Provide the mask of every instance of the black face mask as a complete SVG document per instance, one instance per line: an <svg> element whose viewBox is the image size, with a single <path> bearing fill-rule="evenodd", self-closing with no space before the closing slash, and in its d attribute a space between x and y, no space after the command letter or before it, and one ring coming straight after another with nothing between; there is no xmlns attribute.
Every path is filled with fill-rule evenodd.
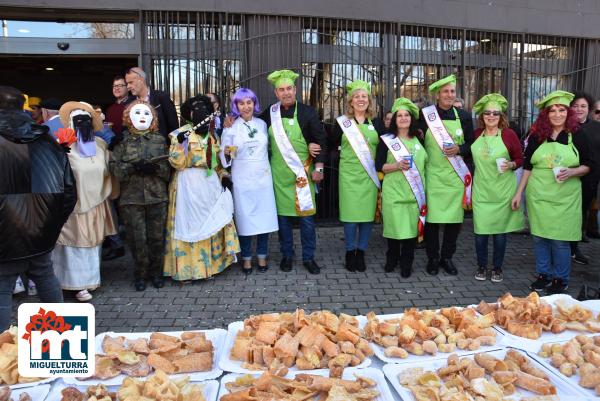
<svg viewBox="0 0 600 401"><path fill-rule="evenodd" d="M203 101L197 101L192 104L192 108L191 115L194 126L198 124L207 118L211 113L207 106ZM209 123L205 123L196 129L196 133L206 133L209 129Z"/></svg>
<svg viewBox="0 0 600 401"><path fill-rule="evenodd" d="M94 134L91 116L83 114L81 115L77 115L72 118L74 129L78 134L82 142L89 142L94 140Z"/></svg>

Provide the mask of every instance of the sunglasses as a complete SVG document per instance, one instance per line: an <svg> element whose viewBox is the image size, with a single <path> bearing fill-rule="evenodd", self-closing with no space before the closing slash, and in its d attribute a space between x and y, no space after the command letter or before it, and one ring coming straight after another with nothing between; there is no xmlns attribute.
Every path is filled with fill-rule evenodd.
<svg viewBox="0 0 600 401"><path fill-rule="evenodd" d="M600 114L600 110L594 110L594 114L596 115Z"/></svg>
<svg viewBox="0 0 600 401"><path fill-rule="evenodd" d="M501 115L501 112L499 111L484 111L482 114L486 116L493 116L497 117Z"/></svg>

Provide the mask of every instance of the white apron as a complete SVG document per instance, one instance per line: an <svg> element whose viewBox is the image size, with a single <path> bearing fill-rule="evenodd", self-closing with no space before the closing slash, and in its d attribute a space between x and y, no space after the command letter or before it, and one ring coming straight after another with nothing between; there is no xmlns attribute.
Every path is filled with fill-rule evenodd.
<svg viewBox="0 0 600 401"><path fill-rule="evenodd" d="M266 122L256 117L246 123L242 118L238 118L230 128L224 130L222 136L222 150L220 156L224 167L232 166L233 197L235 212L235 221L238 235L249 236L278 231L277 212L273 187L271 169L268 157L268 136ZM223 152L225 146L237 146L237 154L234 160L227 161ZM250 131L256 130L252 138Z"/></svg>
<svg viewBox="0 0 600 401"><path fill-rule="evenodd" d="M207 170L202 168L187 168L177 172L177 189L175 211L174 238L178 240L192 243L207 239L219 232L224 226L230 222L233 216L233 203L231 194L228 189L224 191L216 171L207 176Z"/></svg>

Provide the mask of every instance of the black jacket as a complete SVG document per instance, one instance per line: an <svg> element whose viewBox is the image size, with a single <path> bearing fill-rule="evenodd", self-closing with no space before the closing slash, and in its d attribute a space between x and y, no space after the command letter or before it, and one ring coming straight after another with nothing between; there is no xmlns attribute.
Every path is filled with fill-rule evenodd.
<svg viewBox="0 0 600 401"><path fill-rule="evenodd" d="M159 131L167 140L167 144L170 143L168 136L171 132L180 127L175 106L169 95L163 91L151 89L150 91L149 102L154 108L157 114L159 123ZM131 97L125 102L128 104L135 100L135 97Z"/></svg>
<svg viewBox="0 0 600 401"><path fill-rule="evenodd" d="M327 160L327 136L320 120L317 112L313 107L304 104L297 101L294 107L286 109L282 107L280 111L282 118L293 118L295 110L295 107L298 107L297 117L300 128L307 144L316 143L320 145L321 151L314 161L316 163L325 163ZM267 123L267 127L271 127L270 109L270 105L258 116Z"/></svg>
<svg viewBox="0 0 600 401"><path fill-rule="evenodd" d="M36 125L30 117L21 111L12 111L0 110L0 262L8 262L44 254L53 249L61 231L63 225L73 210L77 200L75 181L66 154L62 148L48 132L48 127Z"/></svg>

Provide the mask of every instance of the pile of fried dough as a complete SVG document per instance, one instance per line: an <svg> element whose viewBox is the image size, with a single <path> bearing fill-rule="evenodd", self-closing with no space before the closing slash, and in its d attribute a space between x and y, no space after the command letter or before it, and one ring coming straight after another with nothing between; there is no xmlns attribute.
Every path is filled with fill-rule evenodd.
<svg viewBox="0 0 600 401"><path fill-rule="evenodd" d="M488 304L482 300L476 309L482 314L494 313L496 323L510 333L514 335L530 339L539 339L545 330L556 334L568 330L595 332L600 332L600 322L594 319L591 312L576 303L569 304L564 298L555 302L556 309L554 313L552 306L539 298L537 292L532 292L526 298L513 297L509 292L499 298L497 303Z"/></svg>
<svg viewBox="0 0 600 401"><path fill-rule="evenodd" d="M20 376L18 372L17 326L12 326L1 334L0 335L0 384L13 385L19 383L29 383L41 380L41 378L32 378Z"/></svg>
<svg viewBox="0 0 600 401"><path fill-rule="evenodd" d="M562 344L544 344L538 354L545 358L550 358L550 364L559 370L564 375L570 377L575 375L579 375L579 385L585 388L594 389L596 394L600 396L600 336L589 337L583 335L579 335L567 342Z"/></svg>
<svg viewBox="0 0 600 401"><path fill-rule="evenodd" d="M447 365L434 371L426 371L422 368L410 368L401 372L398 376L401 385L409 388L417 401L503 401L504 397L514 394L518 387L542 396L551 396L556 394L556 389L544 372L534 366L529 358L515 350L509 348L503 360L486 353L479 353L468 357L460 358L455 354L451 354L447 360Z"/></svg>
<svg viewBox="0 0 600 401"><path fill-rule="evenodd" d="M96 355L96 370L94 376L89 378L104 380L123 374L134 377L147 377L153 369L162 371L168 374L200 372L212 370L214 349L211 341L207 339L203 332L183 332L180 338L157 332L153 332L148 340L142 337L131 341L122 336L117 337L105 336L102 342L103 355Z"/></svg>
<svg viewBox="0 0 600 401"><path fill-rule="evenodd" d="M409 354L418 355L430 354L435 356L438 352L451 353L458 349L474 351L485 345L495 345L496 339L495 330L491 327L495 321L493 313L479 317L474 309L468 308L460 309L452 307L440 309L439 311L426 310L420 311L415 308L407 309L401 317L387 320L381 322L372 311L367 316L368 322L364 328L365 337L371 341L385 348L386 357L407 358Z"/></svg>
<svg viewBox="0 0 600 401"><path fill-rule="evenodd" d="M366 339L362 338L356 318L345 314L338 316L328 311L318 311L307 315L301 308L292 313L277 313L252 316L244 321L244 328L237 333L230 355L231 360L243 361L243 367L252 370L276 370L282 367L291 367L295 365L297 369L306 370L329 368L331 377L341 377L344 367L358 365L367 357L374 354Z"/></svg>
<svg viewBox="0 0 600 401"><path fill-rule="evenodd" d="M157 369L156 373L145 381L141 381L133 378L126 378L116 393L108 391L104 385L93 386L89 386L85 392L80 391L74 387L68 387L62 390L62 396L61 401L170 401L205 401L201 385L195 384L190 384L188 376L175 380L171 380L165 372Z"/></svg>
<svg viewBox="0 0 600 401"><path fill-rule="evenodd" d="M32 401L32 399L30 395L26 392L22 392L19 396L18 400L13 397L11 397L11 391L10 387L6 386L2 386L4 387L0 387L0 401Z"/></svg>
<svg viewBox="0 0 600 401"><path fill-rule="evenodd" d="M65 388L61 390L61 401L117 401L117 394L108 390L105 385L99 384L101 385L94 385L90 386L83 392L74 387L70 386Z"/></svg>
<svg viewBox="0 0 600 401"><path fill-rule="evenodd" d="M299 401L303 400L336 401L371 401L379 396L379 392L374 389L376 382L372 379L355 375L357 380L346 380L307 374L297 374L294 379L287 379L271 372L266 372L256 379L249 374L224 385L230 393L221 397L219 401L248 401L252 400L271 401Z"/></svg>

